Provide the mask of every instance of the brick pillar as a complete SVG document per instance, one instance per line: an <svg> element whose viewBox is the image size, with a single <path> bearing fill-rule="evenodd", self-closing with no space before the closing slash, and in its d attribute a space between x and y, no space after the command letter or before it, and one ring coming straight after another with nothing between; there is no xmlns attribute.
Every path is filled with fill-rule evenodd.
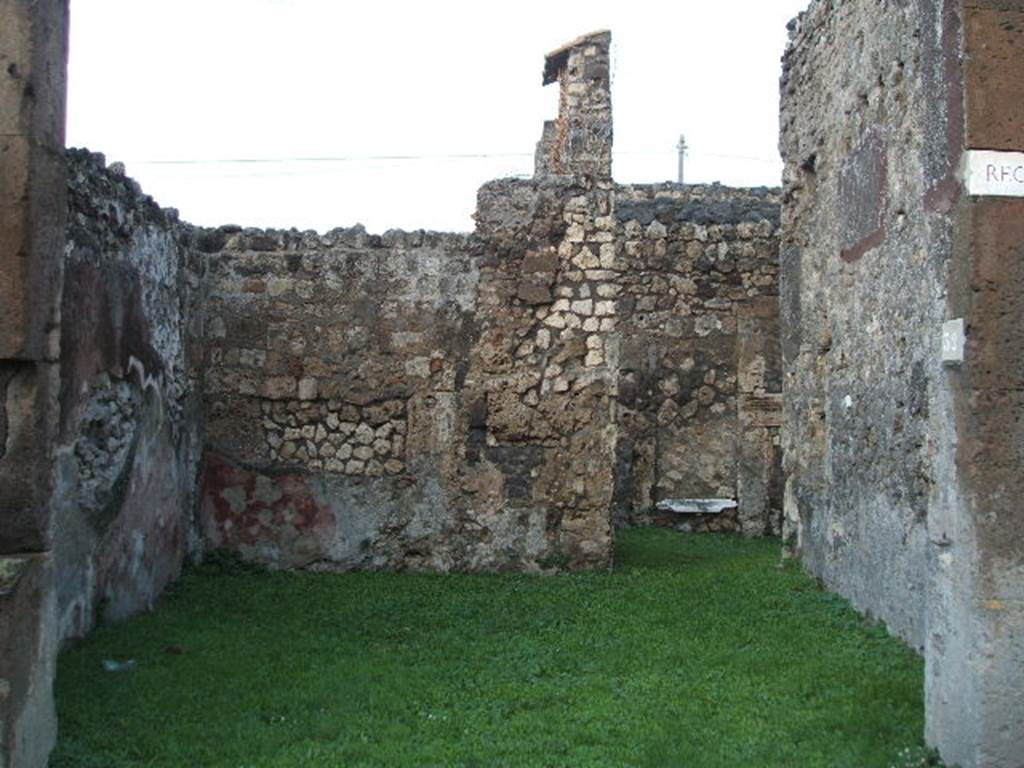
<svg viewBox="0 0 1024 768"><path fill-rule="evenodd" d="M557 81L560 86L559 114L556 121L546 123L535 157L535 176L566 175L587 177L603 181L611 180L612 120L610 89L610 31L599 31L579 38L546 55L543 79L544 86Z"/></svg>
<svg viewBox="0 0 1024 768"><path fill-rule="evenodd" d="M1020 768L1024 765L1024 513L1020 507L1024 492L1024 201L1022 196L996 196L988 190L965 189L955 210L955 245L949 280L949 316L965 320L966 345L963 363L946 369L951 418L955 420L958 482L947 503L938 505L928 524L932 545L926 663L927 740L939 749L947 764L967 767ZM1024 153L1024 3L1020 0L963 0L955 7L962 34L963 120L953 129L962 133L968 168L976 150ZM1024 177L1024 154L1002 155L1012 174ZM1024 179L1016 192L1024 197Z"/></svg>
<svg viewBox="0 0 1024 768"><path fill-rule="evenodd" d="M59 301L66 212L63 150L64 146L68 0L0 0L0 650L0 766L19 768L45 766L57 732L52 693L56 640L56 615L51 557L52 449L56 425L59 340Z"/></svg>

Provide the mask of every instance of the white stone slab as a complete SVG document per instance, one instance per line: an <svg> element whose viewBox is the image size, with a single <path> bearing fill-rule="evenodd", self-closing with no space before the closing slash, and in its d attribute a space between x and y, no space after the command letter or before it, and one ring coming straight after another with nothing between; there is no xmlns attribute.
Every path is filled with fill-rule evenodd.
<svg viewBox="0 0 1024 768"><path fill-rule="evenodd" d="M656 506L658 510L672 512L680 514L718 514L727 509L736 508L737 502L733 499L723 499L705 498L703 499L666 499L658 502Z"/></svg>
<svg viewBox="0 0 1024 768"><path fill-rule="evenodd" d="M966 154L966 181L968 194L978 196L999 196L1024 197L1024 152L1017 152L982 150L968 150Z"/></svg>

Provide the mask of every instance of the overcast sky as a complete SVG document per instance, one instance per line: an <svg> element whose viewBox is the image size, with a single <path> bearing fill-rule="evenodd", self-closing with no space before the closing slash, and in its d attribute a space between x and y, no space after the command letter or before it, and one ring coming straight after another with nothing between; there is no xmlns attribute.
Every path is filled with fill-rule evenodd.
<svg viewBox="0 0 1024 768"><path fill-rule="evenodd" d="M470 230L477 186L490 178L532 174L533 151L544 121L557 113L557 86L540 87L544 53L581 34L607 27L613 35L614 176L620 183L675 180L678 135L685 132L689 146L686 180L744 185L778 184L782 167L777 154L777 90L787 22L807 5L807 0L680 0L675 2L560 0L506 2L283 0L73 0L69 75L68 144L106 153L108 161L121 160L146 191L193 223L329 229L361 222L374 232L394 227Z"/></svg>

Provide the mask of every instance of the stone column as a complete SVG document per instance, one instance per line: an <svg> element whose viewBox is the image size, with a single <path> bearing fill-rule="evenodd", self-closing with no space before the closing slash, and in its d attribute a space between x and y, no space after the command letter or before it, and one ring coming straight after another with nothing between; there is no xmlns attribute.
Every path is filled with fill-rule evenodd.
<svg viewBox="0 0 1024 768"><path fill-rule="evenodd" d="M955 432L957 481L936 499L929 522L931 590L929 600L926 664L927 739L950 765L1016 768L1024 765L1024 512L1020 509L1024 491L1024 321L1024 65L1024 3L1019 0L962 0L958 22L963 34L957 53L962 64L963 122L955 127L966 153L964 167L970 168L978 150L1012 153L993 157L997 178L1020 176L1019 187L1005 196L968 186L955 209L954 256L948 280L950 318L964 318L967 338L963 363L946 364L947 413Z"/></svg>
<svg viewBox="0 0 1024 768"><path fill-rule="evenodd" d="M59 302L66 213L63 148L64 144L68 0L0 0L0 650L0 765L15 768L45 766L57 732L52 693L56 641L56 617L51 556L52 450L56 425L59 340Z"/></svg>

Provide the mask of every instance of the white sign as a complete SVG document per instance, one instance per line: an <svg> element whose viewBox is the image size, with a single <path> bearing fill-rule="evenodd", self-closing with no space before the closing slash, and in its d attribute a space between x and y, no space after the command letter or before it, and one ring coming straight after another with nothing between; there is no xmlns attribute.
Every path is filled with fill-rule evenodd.
<svg viewBox="0 0 1024 768"><path fill-rule="evenodd" d="M993 151L987 150L968 150L966 160L966 178L968 195L1024 197L1024 152Z"/></svg>
<svg viewBox="0 0 1024 768"><path fill-rule="evenodd" d="M964 362L965 328L964 318L958 318L944 323L942 329L942 362L948 364L957 364Z"/></svg>

